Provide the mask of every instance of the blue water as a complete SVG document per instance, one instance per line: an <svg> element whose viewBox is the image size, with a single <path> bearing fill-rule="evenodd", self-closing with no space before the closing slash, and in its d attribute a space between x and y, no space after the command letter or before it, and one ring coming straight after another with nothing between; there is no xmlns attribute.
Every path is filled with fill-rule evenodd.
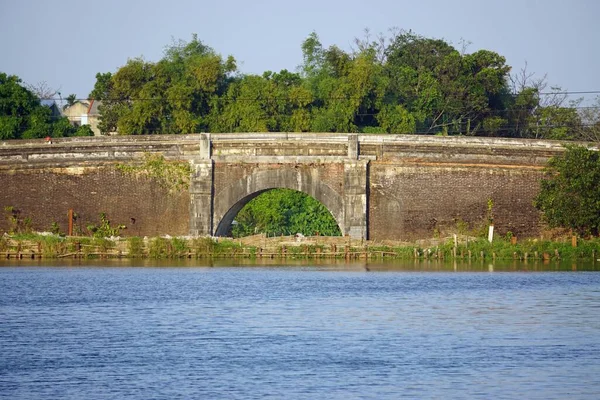
<svg viewBox="0 0 600 400"><path fill-rule="evenodd" d="M360 265L205 267L190 265L127 268L115 263L57 267L28 267L11 265L0 268L0 399L146 399L231 398L342 399L454 398L600 399L600 272L526 272L521 268L514 272L490 272L486 265L481 271L401 269L394 265L366 269Z"/></svg>

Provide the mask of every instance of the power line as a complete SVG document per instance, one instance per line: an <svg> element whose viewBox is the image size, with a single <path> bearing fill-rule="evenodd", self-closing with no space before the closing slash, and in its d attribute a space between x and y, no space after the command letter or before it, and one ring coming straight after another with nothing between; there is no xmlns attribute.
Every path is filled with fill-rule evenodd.
<svg viewBox="0 0 600 400"><path fill-rule="evenodd" d="M122 101L144 101L167 100L193 100L193 98L187 97L174 97L170 98L162 97L123 97L125 98L120 98L105 100L94 100L97 101L111 101L115 102ZM541 92L535 93L538 95L550 96L551 95L570 95L593 94L600 94L600 90L591 90L587 91L569 91L547 92ZM293 99L302 100L351 100L362 99L366 96L329 96L320 98L306 97L296 97ZM262 99L284 100L289 100L290 96L271 96L267 97L263 97ZM239 97L230 100L243 101L256 101L261 99L248 97ZM39 100L51 100L64 103L66 100L62 98L48 97L44 97ZM78 98L73 101L91 101L95 99L83 98ZM517 96L518 94L510 94L513 96ZM219 98L225 98L223 95Z"/></svg>
<svg viewBox="0 0 600 400"><path fill-rule="evenodd" d="M600 91L562 91L558 92L541 92L537 94L544 95L569 95L588 94L600 94Z"/></svg>

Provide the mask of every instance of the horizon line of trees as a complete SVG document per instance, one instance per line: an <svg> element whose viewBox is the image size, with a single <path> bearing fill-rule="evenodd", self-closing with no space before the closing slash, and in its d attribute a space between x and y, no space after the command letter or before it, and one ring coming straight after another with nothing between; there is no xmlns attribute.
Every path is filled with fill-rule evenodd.
<svg viewBox="0 0 600 400"><path fill-rule="evenodd" d="M90 98L101 101L99 129L104 133L117 132L124 135L157 134L179 134L203 132L340 132L490 136L600 141L600 97L595 107L580 107L581 99L569 101L567 93L556 87L548 87L545 78L537 79L525 69L513 75L504 57L492 51L480 50L468 54L465 43L460 50L443 40L424 37L409 31L391 29L389 35L372 37L366 29L364 38L357 38L351 51L345 51L334 45L325 49L316 33L312 32L301 44L303 61L296 71L265 72L261 75L239 73L234 56L223 57L193 35L190 42L179 40L166 47L163 57L157 63L134 57L115 72L98 73ZM19 109L4 103L18 103L22 97L35 96L31 90L24 88L29 94L13 99L5 97L5 80L14 86L16 78L2 74L0 78L0 138L25 138L38 135L25 122L15 123L15 117L26 119L41 112L34 107ZM72 94L67 100L76 101Z"/></svg>

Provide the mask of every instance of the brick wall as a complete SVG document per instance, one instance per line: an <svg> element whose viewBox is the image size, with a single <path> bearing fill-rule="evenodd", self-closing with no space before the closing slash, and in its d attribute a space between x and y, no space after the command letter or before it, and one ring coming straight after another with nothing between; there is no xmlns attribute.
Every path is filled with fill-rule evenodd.
<svg viewBox="0 0 600 400"><path fill-rule="evenodd" d="M11 205L21 211L21 218L30 217L35 231L49 231L53 222L57 222L62 232L66 233L68 228L68 209L72 208L79 217L75 223L75 228L85 234L87 224L98 224L100 212L106 213L112 225L122 224L127 226L122 235L126 236L187 235L189 231L189 195L186 191L169 195L167 190L148 178L124 175L112 165L92 167L4 169L0 171L0 210L3 214L0 220L0 232L8 231L9 225L4 208Z"/></svg>
<svg viewBox="0 0 600 400"><path fill-rule="evenodd" d="M540 170L523 168L516 169L469 166L460 167L426 166L410 166L373 162L370 167L369 231L371 239L397 239L408 240L433 237L437 231L442 235L456 233L458 225L464 222L471 229L486 226L488 198L493 201L494 224L497 234L505 234L509 231L518 236L535 236L539 231L539 214L532 204L539 190Z"/></svg>
<svg viewBox="0 0 600 400"><path fill-rule="evenodd" d="M300 170L301 174L281 174L285 179L300 178L311 183L317 180L344 197L344 164L358 156L360 161L371 160L368 169L368 219L369 237L373 239L412 239L430 237L437 231L441 234L455 232L458 224L465 222L472 228L485 224L488 198L494 202L495 226L500 235L510 231L519 236L536 236L539 231L539 214L532 205L546 160L564 151L559 142L490 138L444 137L397 135L359 135L359 154L349 155L349 136L342 134L231 134L211 135L215 196L233 183L249 175L271 170ZM172 194L151 180L122 175L110 164L116 162L137 162L146 152L163 153L168 160L185 161L208 158L208 152L201 154L199 145L209 140L203 135L151 135L136 137L64 138L49 146L41 140L0 142L0 213L7 206L16 206L24 217L31 217L35 230L49 230L53 222L59 223L63 233L67 228L67 209L72 208L81 217L77 224L83 231L88 223L97 223L99 212L106 212L113 224L126 224L126 235L187 234L190 230L190 194L186 191ZM6 215L0 215L0 232L9 229ZM279 187L286 187L286 182L279 182ZM344 219L348 210L342 212Z"/></svg>

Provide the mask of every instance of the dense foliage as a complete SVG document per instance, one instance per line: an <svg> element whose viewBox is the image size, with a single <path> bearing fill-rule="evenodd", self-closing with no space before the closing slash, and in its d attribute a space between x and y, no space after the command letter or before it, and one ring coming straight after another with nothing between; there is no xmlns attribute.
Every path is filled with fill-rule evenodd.
<svg viewBox="0 0 600 400"><path fill-rule="evenodd" d="M225 60L194 35L189 43L181 41L168 46L163 58L157 62L149 62L139 58L132 59L114 73L99 73L91 97L102 101L102 131L126 134L213 132L253 132L280 131L451 134L560 139L599 139L600 115L583 115L577 108L577 102L568 103L559 88L551 88L548 96L544 80L536 80L525 70L514 76L504 57L487 49L471 53L457 49L445 41L423 37L408 31L396 31L388 38L356 40L354 51L348 52L335 46L323 47L316 33L311 33L302 44L303 62L297 71L265 72L261 75L237 74L236 61L231 55Z"/></svg>
<svg viewBox="0 0 600 400"><path fill-rule="evenodd" d="M97 81L90 97L103 102L99 109L102 117L100 127L103 132L117 131L122 134L175 133L191 133L209 129L211 113L219 97L225 93L230 82L229 74L236 69L235 61L231 56L225 61L210 48L204 45L194 36L192 41L188 43L180 42L169 47L165 52L164 58L156 63L147 62L140 58L130 60L114 74L106 73L96 75Z"/></svg>
<svg viewBox="0 0 600 400"><path fill-rule="evenodd" d="M322 204L313 198L303 193L287 189L278 189L265 192L256 197L243 207L237 215L232 228L232 237L241 237L260 233L264 233L270 236L291 235L299 233L307 236L312 235L337 236L341 234L338 226L334 218Z"/></svg>
<svg viewBox="0 0 600 400"><path fill-rule="evenodd" d="M598 235L600 231L600 152L580 146L569 146L563 156L553 158L549 161L547 169L547 179L542 182L541 191L536 200L535 204L543 213L545 219L551 227L557 227L570 228L582 235Z"/></svg>
<svg viewBox="0 0 600 400"><path fill-rule="evenodd" d="M90 136L94 133L85 125L78 129L72 126L66 118L54 113L51 107L41 104L41 100L30 90L24 86L18 77L0 73L0 140L15 139L30 139L47 137L80 136Z"/></svg>

